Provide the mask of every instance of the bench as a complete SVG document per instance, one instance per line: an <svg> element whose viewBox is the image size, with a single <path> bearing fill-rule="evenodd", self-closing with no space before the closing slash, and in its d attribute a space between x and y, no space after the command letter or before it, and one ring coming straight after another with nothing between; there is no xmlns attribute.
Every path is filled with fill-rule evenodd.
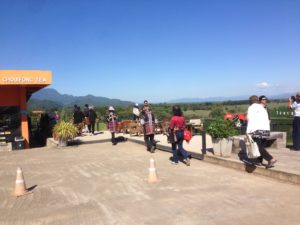
<svg viewBox="0 0 300 225"><path fill-rule="evenodd" d="M203 124L201 120L202 119L190 119L189 122L189 126L190 124L193 133L198 134L196 133L201 133L203 129Z"/></svg>
<svg viewBox="0 0 300 225"><path fill-rule="evenodd" d="M287 133L286 132L282 132L274 131L272 132L270 132L270 136L267 139L266 147L269 147L277 149L284 148L286 148L286 137ZM232 137L233 139L233 151L234 153L238 153L240 151L241 147L241 142L245 142L243 141L247 138L246 137L245 135L241 135Z"/></svg>
<svg viewBox="0 0 300 225"><path fill-rule="evenodd" d="M286 146L286 140L287 132L283 132L273 131L274 132L270 132L270 136L267 139L267 146L265 147L281 148L285 148Z"/></svg>
<svg viewBox="0 0 300 225"><path fill-rule="evenodd" d="M143 129L141 124L135 121L132 121L128 126L127 128L130 129L126 131L129 131L131 137L132 136L134 135L139 136L143 134Z"/></svg>
<svg viewBox="0 0 300 225"><path fill-rule="evenodd" d="M121 132L125 134L129 133L130 124L132 123L132 120L124 120L118 123L118 132Z"/></svg>

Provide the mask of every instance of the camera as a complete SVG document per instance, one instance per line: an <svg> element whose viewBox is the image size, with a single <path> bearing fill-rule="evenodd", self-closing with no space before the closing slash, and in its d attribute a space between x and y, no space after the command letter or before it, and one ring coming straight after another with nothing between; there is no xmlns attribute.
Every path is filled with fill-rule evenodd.
<svg viewBox="0 0 300 225"><path fill-rule="evenodd" d="M296 99L295 96L291 96L290 98L293 102L297 100Z"/></svg>

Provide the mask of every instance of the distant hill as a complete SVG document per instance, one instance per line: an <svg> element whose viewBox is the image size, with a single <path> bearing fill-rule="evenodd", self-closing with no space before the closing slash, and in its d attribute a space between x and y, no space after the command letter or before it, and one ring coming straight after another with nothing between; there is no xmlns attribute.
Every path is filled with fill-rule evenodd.
<svg viewBox="0 0 300 225"><path fill-rule="evenodd" d="M30 99L28 102L28 103L27 107L29 111L36 110L53 111L58 110L64 107L63 106L63 105L59 103L53 101L47 100Z"/></svg>
<svg viewBox="0 0 300 225"><path fill-rule="evenodd" d="M87 104L95 106L110 106L108 105L117 106L123 106L134 105L134 102L127 101L123 101L119 99L111 99L104 97L99 97L91 95L81 96L76 96L64 94L60 94L57 90L50 88L44 88L37 92L32 95L30 100L29 103L30 104L35 101L39 100L40 101L46 101L44 100L50 101L59 105L66 106L72 106L76 104L80 106Z"/></svg>
<svg viewBox="0 0 300 225"><path fill-rule="evenodd" d="M35 108L60 108L64 106L72 106L75 104L82 106L86 104L97 106L110 106L108 105L117 106L125 106L134 105L134 102L119 100L121 99L112 99L104 97L99 97L91 95L81 96L76 96L64 94L60 94L57 90L50 88L45 88L33 94L29 102L28 101L28 106ZM165 103L190 103L213 102L236 101L244 100L248 100L249 96L243 95L244 96L220 97L195 98L185 98L170 100ZM295 94L289 93L282 94L266 96L270 99L277 100L285 99L286 101L290 96Z"/></svg>

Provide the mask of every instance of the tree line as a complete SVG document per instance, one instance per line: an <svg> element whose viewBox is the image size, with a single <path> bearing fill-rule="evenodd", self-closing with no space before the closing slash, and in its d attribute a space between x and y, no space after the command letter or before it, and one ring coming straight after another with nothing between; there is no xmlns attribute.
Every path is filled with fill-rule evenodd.
<svg viewBox="0 0 300 225"><path fill-rule="evenodd" d="M175 103L182 108L184 114L187 120L195 118L207 119L213 119L223 117L227 113L237 114L238 113L246 113L249 104L247 100L242 100L238 101L211 102L197 103ZM28 107L29 111L36 110L42 110L46 112L52 112L57 111L61 114L61 119L68 121L72 120L73 110L73 106L63 106L59 104L55 104L51 101L47 101L43 106L34 105L29 102ZM151 104L152 109L154 113L158 120L167 120L171 118L172 112L172 106L176 104L164 103L159 103L157 104ZM268 109L271 117L278 117L278 111L282 111L287 110L286 104L286 100L273 100L268 103ZM132 119L132 111L133 105L126 106L114 106L120 120L128 120ZM95 107L95 110L100 120L104 121L107 115L107 110L108 106L103 107ZM283 114L279 117L284 118ZM287 114L286 117L290 117Z"/></svg>

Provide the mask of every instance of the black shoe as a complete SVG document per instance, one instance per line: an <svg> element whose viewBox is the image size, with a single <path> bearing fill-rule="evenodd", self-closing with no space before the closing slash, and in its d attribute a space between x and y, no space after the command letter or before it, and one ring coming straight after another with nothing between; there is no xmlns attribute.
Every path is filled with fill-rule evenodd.
<svg viewBox="0 0 300 225"><path fill-rule="evenodd" d="M274 161L269 161L267 165L266 164L266 169L268 169L274 167L274 164L278 161L276 160L272 160Z"/></svg>

